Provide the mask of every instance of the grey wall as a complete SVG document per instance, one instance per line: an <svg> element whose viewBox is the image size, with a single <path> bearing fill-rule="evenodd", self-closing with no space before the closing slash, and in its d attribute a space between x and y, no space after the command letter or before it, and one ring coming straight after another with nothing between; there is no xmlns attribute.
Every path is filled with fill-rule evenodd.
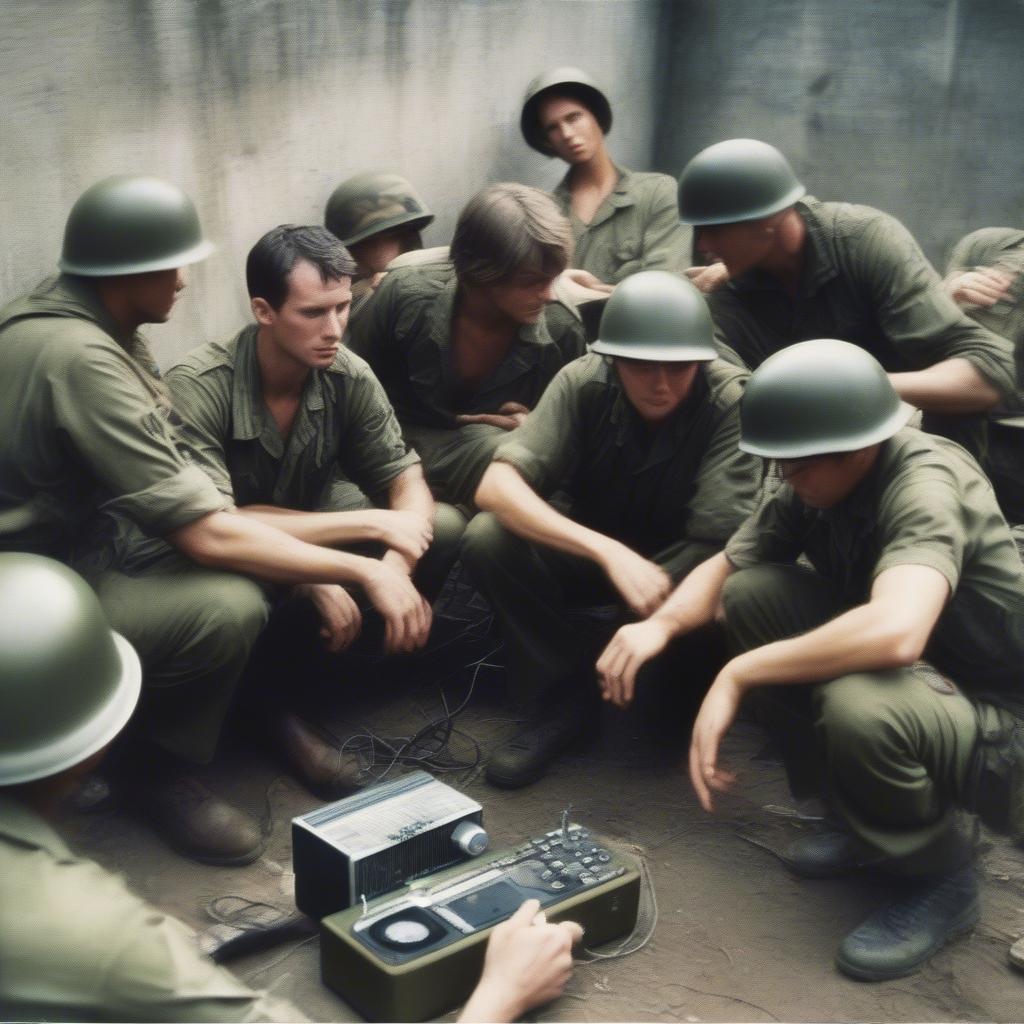
<svg viewBox="0 0 1024 1024"><path fill-rule="evenodd" d="M660 100L656 164L675 175L697 150L727 137L756 137L783 148L811 192L821 198L862 202L893 212L913 231L933 261L942 260L950 245L969 230L986 225L1024 225L1024 4L1018 0L670 0L664 4L659 64L669 70Z"/></svg>
<svg viewBox="0 0 1024 1024"><path fill-rule="evenodd" d="M428 245L448 241L460 205L482 182L511 179L550 187L562 166L529 151L517 132L519 102L527 81L541 69L581 62L607 86L615 109L614 154L625 163L645 168L653 152L655 62L659 6L654 0L494 0L192 0L98 0L44 3L7 0L0 5L0 89L4 98L0 140L0 302L27 287L54 267L66 213L81 190L107 174L130 171L157 174L179 183L192 194L219 255L191 270L190 285L169 325L148 329L159 359L167 366L195 345L233 330L249 316L241 273L246 251L263 232L279 222L319 222L327 196L338 182L359 170L394 168L413 180L439 216L427 233Z"/></svg>

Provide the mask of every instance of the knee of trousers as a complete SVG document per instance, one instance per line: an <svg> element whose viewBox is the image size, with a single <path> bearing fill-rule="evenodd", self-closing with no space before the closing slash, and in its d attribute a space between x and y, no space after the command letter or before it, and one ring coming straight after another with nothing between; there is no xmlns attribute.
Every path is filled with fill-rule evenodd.
<svg viewBox="0 0 1024 1024"><path fill-rule="evenodd" d="M452 505L439 501L435 506L433 525L433 538L432 547L444 551L457 549L464 535L467 525L466 517Z"/></svg>
<svg viewBox="0 0 1024 1024"><path fill-rule="evenodd" d="M198 591L190 660L200 661L206 670L234 668L241 670L257 638L265 627L269 614L269 605L263 590L255 583L242 577L225 576L215 580L205 581Z"/></svg>
<svg viewBox="0 0 1024 1024"><path fill-rule="evenodd" d="M507 562L509 558L520 557L523 541L505 528L493 514L481 511L471 519L463 534L460 557L463 563L475 577L486 575L491 567Z"/></svg>
<svg viewBox="0 0 1024 1024"><path fill-rule="evenodd" d="M903 735L902 715L884 699L883 692L887 677L892 676L895 682L896 672L879 671L846 675L817 687L814 693L815 725L820 740L829 752L828 762L841 772L844 766L861 768L879 760L889 761L909 759L911 746L910 737Z"/></svg>
<svg viewBox="0 0 1024 1024"><path fill-rule="evenodd" d="M769 564L760 564L741 569L728 577L722 590L722 604L725 612L726 624L745 621L751 613L764 607L767 601L777 601L778 591L787 586L794 574L804 572L793 566Z"/></svg>

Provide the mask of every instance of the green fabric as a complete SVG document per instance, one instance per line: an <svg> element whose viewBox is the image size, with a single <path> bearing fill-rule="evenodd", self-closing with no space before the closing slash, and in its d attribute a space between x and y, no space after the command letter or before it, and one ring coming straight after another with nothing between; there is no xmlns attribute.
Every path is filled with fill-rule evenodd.
<svg viewBox="0 0 1024 1024"><path fill-rule="evenodd" d="M769 274L754 271L740 276L706 297L723 344L728 345L754 370L768 355L798 341L829 337L854 342L872 353L888 372L919 370L953 357L963 358L1007 398L1015 391L1016 377L1012 344L970 319L947 295L938 276L906 229L893 217L862 205L822 202L808 196L794 206L808 228L800 288L795 300ZM977 455L984 450L984 417L925 416L925 427L965 443Z"/></svg>
<svg viewBox="0 0 1024 1024"><path fill-rule="evenodd" d="M906 427L882 445L876 464L852 494L833 509L815 510L804 505L786 483L730 538L725 554L740 569L766 562L792 562L803 552L814 568L835 587L840 602L847 607L868 602L874 579L886 569L902 564L927 565L944 575L953 593L935 628L925 653L926 659L970 694L1010 707L1024 707L1024 568L1009 530L997 506L990 484L967 453L947 440Z"/></svg>
<svg viewBox="0 0 1024 1024"><path fill-rule="evenodd" d="M168 420L169 402L150 352L141 337L121 338L92 285L81 279L62 276L43 281L33 292L0 310L0 549L32 550L69 559L75 547L89 546L97 509L129 517L151 534L164 534L228 504L180 446Z"/></svg>
<svg viewBox="0 0 1024 1024"><path fill-rule="evenodd" d="M454 419L458 414L495 413L505 402L518 402L532 409L559 368L584 352L583 328L576 316L559 302L548 305L538 323L523 326L501 365L473 394L460 389L453 371L450 353L452 324L457 294L457 282L452 265L446 262L403 267L389 272L364 312L351 327L351 347L365 358L387 392L406 437L422 457L426 476L437 498L467 506L502 432L494 428L458 427Z"/></svg>
<svg viewBox="0 0 1024 1024"><path fill-rule="evenodd" d="M199 461L221 491L238 505L269 504L303 510L325 509L331 483L340 472L369 495L382 495L397 476L419 461L402 440L401 431L378 381L361 358L343 348L329 369L312 371L304 388L301 403L288 437L284 439L262 398L262 384L256 350L257 326L252 323L226 342L203 345L167 373L167 383L183 422L181 432Z"/></svg>
<svg viewBox="0 0 1024 1024"><path fill-rule="evenodd" d="M588 354L561 369L528 419L499 446L494 458L512 464L541 495L548 498L560 487L570 495L569 517L648 555L684 539L719 549L755 506L762 477L761 461L738 450L739 430L738 405L747 373L718 360L701 365L690 397L653 435L628 402L612 366L600 355Z"/></svg>
<svg viewBox="0 0 1024 1024"><path fill-rule="evenodd" d="M305 1020L295 1007L254 990L198 952L192 930L127 890L122 880L88 859L77 857L43 819L13 797L0 793L0 992L0 1016L7 1020L202 1021Z"/></svg>
<svg viewBox="0 0 1024 1024"><path fill-rule="evenodd" d="M890 868L913 874L940 873L957 868L970 854L958 828L956 805L964 799L972 753L978 733L977 715L970 701L926 662L908 668L848 674L814 686L775 686L753 689L746 701L782 751L793 792L799 796L823 794L861 840L890 860ZM800 566L763 564L741 570L728 579L723 595L727 630L734 646L744 651L808 631L838 615L848 605L831 581Z"/></svg>
<svg viewBox="0 0 1024 1024"><path fill-rule="evenodd" d="M692 230L679 222L675 180L666 174L637 172L617 167L619 179L614 190L603 201L588 224L584 224L572 211L568 173L553 191L554 198L571 222L576 248L570 265L588 271L604 282L614 285L638 271L658 269L681 273L692 264Z"/></svg>

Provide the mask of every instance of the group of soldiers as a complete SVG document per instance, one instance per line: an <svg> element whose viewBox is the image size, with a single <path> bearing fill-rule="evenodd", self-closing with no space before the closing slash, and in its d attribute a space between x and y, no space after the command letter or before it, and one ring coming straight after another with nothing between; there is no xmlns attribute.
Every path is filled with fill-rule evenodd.
<svg viewBox="0 0 1024 1024"><path fill-rule="evenodd" d="M431 605L458 560L491 606L505 646L507 683L520 725L488 754L486 779L503 788L530 784L596 722L602 699L620 709L651 685L695 690L689 778L705 811L734 783L720 746L743 703L777 742L794 796L824 799L830 827L793 843L783 860L807 878L878 866L906 877L903 893L846 936L835 962L849 976L876 981L911 973L979 917L973 820L1024 838L1024 572L1009 524L1024 519L1021 267L1024 233L987 229L963 240L943 281L898 220L871 208L811 198L780 151L758 140L730 139L697 153L678 179L620 168L605 148L613 113L605 93L580 69L558 68L529 85L520 124L528 145L569 165L553 195L515 183L484 186L462 209L449 247L424 251L419 233L433 217L414 187L398 175L357 175L333 192L322 225L274 227L251 248L244 271L254 320L229 339L200 346L162 377L137 328L169 319L189 267L212 251L188 196L158 178L106 178L79 197L68 218L59 273L0 311L0 750L0 1001L26 1011L213 1020L282 1013L184 949L183 932L69 851L44 818L120 732L110 759L128 802L184 854L211 864L247 864L263 851L260 824L204 787L193 769L212 760L229 711L240 704L314 793L338 797L361 784L359 764L311 721L279 683L283 668L317 647L333 655L358 642L394 655L424 647L432 629ZM531 906L504 930L469 1015L505 1019L561 991L575 930L542 923ZM74 969L52 970L106 928L119 933L124 962L79 955ZM41 893L65 892L77 916Z"/></svg>

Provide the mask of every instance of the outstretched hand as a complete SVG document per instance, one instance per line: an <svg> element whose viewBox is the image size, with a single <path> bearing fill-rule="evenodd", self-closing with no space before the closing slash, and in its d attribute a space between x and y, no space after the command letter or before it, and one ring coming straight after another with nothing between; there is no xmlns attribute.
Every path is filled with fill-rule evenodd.
<svg viewBox="0 0 1024 1024"><path fill-rule="evenodd" d="M495 426L505 430L512 430L524 423L530 411L528 407L517 402L510 401L502 404L497 413L463 414L456 416L457 423L461 426L475 424L481 424Z"/></svg>
<svg viewBox="0 0 1024 1024"><path fill-rule="evenodd" d="M1008 297L1010 288L1016 275L991 267L978 267L972 270L954 274L945 279L944 286L954 301L961 305L969 305L989 307Z"/></svg>
<svg viewBox="0 0 1024 1024"><path fill-rule="evenodd" d="M735 781L735 773L719 765L721 742L736 718L743 692L738 683L730 673L728 664L719 674L705 696L694 723L689 754L689 770L691 782L701 805L705 811L712 812L714 808L714 794L727 792Z"/></svg>

